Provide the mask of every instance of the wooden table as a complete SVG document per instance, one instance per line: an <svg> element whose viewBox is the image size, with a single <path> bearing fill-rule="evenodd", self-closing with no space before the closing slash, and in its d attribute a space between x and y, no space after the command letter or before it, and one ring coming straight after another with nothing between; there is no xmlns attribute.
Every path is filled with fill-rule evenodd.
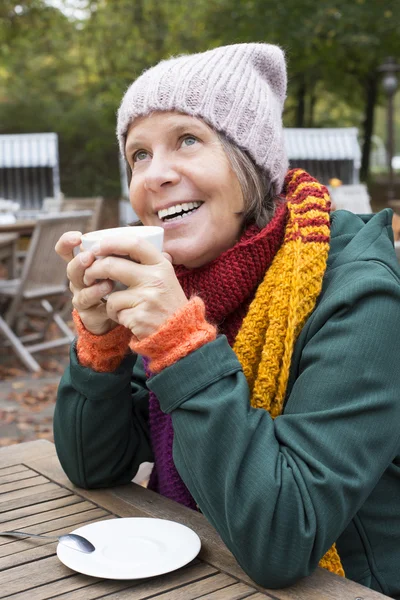
<svg viewBox="0 0 400 600"><path fill-rule="evenodd" d="M143 580L129 581L104 580L75 573L60 563L55 553L55 543L31 538L20 540L0 537L0 598L39 600L58 598L65 600L87 600L101 598L143 600L148 598L164 600L238 600L242 598L253 600L381 600L388 597L329 573L320 568L311 576L288 588L280 590L268 590L258 587L246 576L214 530L202 515L137 485L131 484L111 489L86 491L73 486L61 470L53 444L42 440L0 448L0 516L2 528L27 530L33 533L66 533L86 523L117 517L153 517L170 519L191 527L201 537L202 547L199 557L185 567L169 574Z"/></svg>
<svg viewBox="0 0 400 600"><path fill-rule="evenodd" d="M0 224L0 233L17 233L23 235L31 235L33 231L36 224L37 220L33 218L29 219L22 219L17 221L13 223L4 224Z"/></svg>
<svg viewBox="0 0 400 600"><path fill-rule="evenodd" d="M16 277L17 242L18 244L19 235L16 233L0 233L0 261L6 262L8 279L12 279Z"/></svg>

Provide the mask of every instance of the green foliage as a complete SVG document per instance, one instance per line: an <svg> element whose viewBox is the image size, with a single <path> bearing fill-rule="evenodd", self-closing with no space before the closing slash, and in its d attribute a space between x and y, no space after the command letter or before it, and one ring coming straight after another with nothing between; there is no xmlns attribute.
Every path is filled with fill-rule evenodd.
<svg viewBox="0 0 400 600"><path fill-rule="evenodd" d="M86 18L82 20L67 17L44 0L2 0L0 4L0 132L55 131L59 134L62 190L68 195L78 196L91 195L118 196L120 192L118 165L118 152L115 136L115 115L124 90L146 68L165 57L185 52L198 52L217 45L248 41L266 41L279 44L286 50L289 72L289 91L285 114L285 125L339 126L363 124L367 90L372 82L377 89L380 77L377 69L386 57L392 55L400 62L400 0L234 0L90 0L86 1ZM377 100L384 106L385 97L380 93ZM72 0L65 0L64 5L71 5Z"/></svg>
<svg viewBox="0 0 400 600"><path fill-rule="evenodd" d="M324 104L324 92L328 91L362 113L366 80L372 76L377 76L377 69L386 57L392 55L400 59L400 2L396 0L301 0L284 0L280 2L273 0L218 0L209 7L209 24L218 43L265 41L278 44L285 49L288 61L289 77L289 100L286 115L287 125L293 125L297 98L300 87L306 89L309 104L317 95L317 102ZM332 121L331 113L320 110L315 125L323 126L328 122ZM219 25L224 22L224 29Z"/></svg>

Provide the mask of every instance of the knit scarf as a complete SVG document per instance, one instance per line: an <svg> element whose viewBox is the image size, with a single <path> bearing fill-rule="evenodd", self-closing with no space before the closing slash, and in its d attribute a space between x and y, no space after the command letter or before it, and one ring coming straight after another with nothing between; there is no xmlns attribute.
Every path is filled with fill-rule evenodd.
<svg viewBox="0 0 400 600"><path fill-rule="evenodd" d="M327 189L303 170L292 170L286 175L283 193L287 200L279 202L275 215L268 225L260 231L256 226L250 226L235 246L207 265L197 269L176 268L176 274L187 296L199 295L205 303L207 319L218 326L219 333L224 333L240 361L250 389L251 406L264 409L274 418L283 412L292 354L296 339L314 307L321 290L329 250L330 232L329 226L330 202ZM151 392L149 402L149 419L155 464L148 487L195 510L196 504L175 468L172 457L173 431L171 417L162 412L155 394ZM335 545L320 560L320 566L340 575L344 573Z"/></svg>

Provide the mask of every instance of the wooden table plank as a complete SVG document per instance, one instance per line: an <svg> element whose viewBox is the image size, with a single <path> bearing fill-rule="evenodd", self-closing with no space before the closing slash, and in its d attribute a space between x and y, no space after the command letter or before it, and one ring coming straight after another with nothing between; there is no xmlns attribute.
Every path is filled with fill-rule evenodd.
<svg viewBox="0 0 400 600"><path fill-rule="evenodd" d="M12 600L26 600L29 593L29 600L45 600L64 599L68 597L70 592L77 590L82 593L81 598L90 600L90 591L93 585L98 581L104 581L87 576L75 574L48 584L43 584L34 588L30 589L28 593L25 591L16 594L12 596ZM123 589L123 585L129 586L131 582L115 582L115 586L112 586L111 592L115 591L119 589ZM85 596L86 591L89 593Z"/></svg>
<svg viewBox="0 0 400 600"><path fill-rule="evenodd" d="M14 223L4 224L0 224L0 233L17 233L23 235L31 235L33 231L36 224L37 220L33 218L29 219L17 219Z"/></svg>
<svg viewBox="0 0 400 600"><path fill-rule="evenodd" d="M57 457L54 455L28 461L33 468L61 486L101 506L122 517L138 516L147 517L151 514L151 509L154 500L162 499L171 504L171 506L176 507L176 503L138 485L130 484L109 489L96 489L88 490L77 487L68 479L61 467ZM125 489L130 489L131 485L145 491L145 494L150 494L146 501L140 507L137 501L134 506L130 500L127 502L124 497ZM204 520L204 517L195 511L188 509L179 505L179 509L182 508L199 517L201 524Z"/></svg>
<svg viewBox="0 0 400 600"><path fill-rule="evenodd" d="M210 579L185 586L175 590L158 595L156 599L163 600L194 600L198 598L202 600L209 598L221 600L239 600L250 596L255 591L245 584L233 582L229 585L224 585L220 578L223 575L221 574ZM121 598L125 598L135 600L143 600L150 596L142 596L130 595L127 590L125 593L118 595L112 595L108 598L115 600ZM212 590L215 586L217 588Z"/></svg>
<svg viewBox="0 0 400 600"><path fill-rule="evenodd" d="M50 541L42 544L36 544L36 547L26 550L11 553L8 548L6 555L0 558L0 571L21 565L31 562L37 561L45 557L51 556L55 554L55 542Z"/></svg>
<svg viewBox="0 0 400 600"><path fill-rule="evenodd" d="M36 476L21 480L22 481L14 481L10 483L3 484L1 487L1 494L11 491L17 491L15 490L25 489L43 484L48 482L47 478L40 475L36 475Z"/></svg>
<svg viewBox="0 0 400 600"><path fill-rule="evenodd" d="M1 577L5 574L0 573L0 598L13 594L22 592L32 600L37 597L42 600L46 598L54 598L54 590L58 588L62 594L56 597L63 600L72 599L90 600L96 598L100 598L113 592L119 592L128 587L132 590L132 598L145 598L153 595L159 591L169 590L186 583L213 576L216 571L211 567L199 563L163 576L146 580L132 581L98 580L81 575L75 575L76 579L70 582L75 588L73 592L65 589L69 582L70 570L58 561L56 556L40 561L40 570L35 569L35 564L16 567L6 572L7 576ZM51 583L52 595L47 595ZM10 576L13 571L15 577ZM6 588L8 593L3 594Z"/></svg>
<svg viewBox="0 0 400 600"><path fill-rule="evenodd" d="M318 568L312 577L308 577L289 587L282 590L273 590L276 597L280 600L357 600L357 598L364 600L390 600L387 596L360 585L352 581L330 573L324 569Z"/></svg>
<svg viewBox="0 0 400 600"><path fill-rule="evenodd" d="M218 589L236 583L229 576L218 573L209 566L201 563L197 563L162 576L147 579L128 582L128 586L117 588L114 594L112 588L117 581L104 581L85 589L65 595L60 596L60 600L91 600L105 597L109 600L116 599L142 600L155 597L160 598L168 597L174 600L180 600L184 597L191 598L200 598L202 589ZM182 596L182 590L190 591L190 595Z"/></svg>
<svg viewBox="0 0 400 600"><path fill-rule="evenodd" d="M99 587L94 592L94 597L92 589L94 584L92 583L83 584L81 580L82 576L70 577L45 585L29 590L29 600L59 600L64 600L68 598L79 598L83 600L89 600L92 598L99 598ZM112 592L122 590L131 584L129 581L113 581L108 589ZM23 592L12 596L12 600L27 600L27 592Z"/></svg>
<svg viewBox="0 0 400 600"><path fill-rule="evenodd" d="M244 598L248 598L251 600L254 596L254 590L248 586L242 583L238 583L222 590L221 590L201 596L201 600L240 600Z"/></svg>
<svg viewBox="0 0 400 600"><path fill-rule="evenodd" d="M65 597L63 592L67 593L76 589L91 585L98 580L86 576L74 574L51 583L40 585L29 590L29 600L53 600L60 597ZM27 600L27 592L23 591L12 596L12 600Z"/></svg>
<svg viewBox="0 0 400 600"><path fill-rule="evenodd" d="M2 468L22 463L25 461L21 459L26 459L30 461L47 456L54 456L54 445L50 442L46 440L38 440L30 442L26 442L22 444L17 444L10 446L0 448L0 468Z"/></svg>
<svg viewBox="0 0 400 600"><path fill-rule="evenodd" d="M67 506L74 505L83 501L81 497L71 494L66 496L38 504L30 506L19 507L2 513L0 515L0 522L2 523L25 517L25 516L36 515Z"/></svg>
<svg viewBox="0 0 400 600"><path fill-rule="evenodd" d="M200 597L203 598L211 592L222 591L224 595L223 597L228 599L231 598L230 591L232 587L235 587L236 583L235 579L223 573L219 573L213 576L190 584L158 595L159 600L192 600ZM143 595L142 593L129 596L127 591L121 597L130 598L137 600L141 600L148 597L148 595ZM249 589L247 585L245 587Z"/></svg>
<svg viewBox="0 0 400 600"><path fill-rule="evenodd" d="M35 548L35 547L44 545L51 544L55 554L55 551L57 540L33 538L26 537L18 540L14 539L7 544L0 544L0 558ZM82 516L77 518L74 526L69 525L65 527L61 527L53 532L51 532L51 535L60 535L70 533L72 529L74 529L92 522L96 522L106 520L112 518L112 515L107 514L105 516L91 520ZM35 533L37 531L31 531Z"/></svg>
<svg viewBox="0 0 400 600"><path fill-rule="evenodd" d="M21 464L18 464L13 466L0 468L0 476L4 476L10 474L18 473L26 471L31 471L27 467Z"/></svg>
<svg viewBox="0 0 400 600"><path fill-rule="evenodd" d="M90 522L104 520L105 517L110 518L110 514L101 509L94 509L86 512L71 515L52 521L26 527L24 530L28 533L56 535L71 532L71 530ZM17 548L17 545L21 545L21 549L30 547L34 544L47 543L45 539L41 540L36 538L24 538L20 540L16 540L12 538L0 536L0 556L5 556L1 552L1 547L10 544L14 544L13 548Z"/></svg>
<svg viewBox="0 0 400 600"><path fill-rule="evenodd" d="M1 486L5 484L10 483L17 481L22 481L29 478L36 477L37 473L31 470L32 469L25 468L25 470L21 470L17 472L7 474L3 474L0 470L0 494L1 492Z"/></svg>
<svg viewBox="0 0 400 600"><path fill-rule="evenodd" d="M0 598L19 592L25 591L43 583L55 581L73 573L60 562L56 556L51 556L40 561L40 568L38 568L38 564L34 562L27 565L17 566L0 573Z"/></svg>
<svg viewBox="0 0 400 600"><path fill-rule="evenodd" d="M42 513L38 513L7 521L5 526L7 530L25 530L32 525L36 526L40 524L45 523L51 526L52 522L60 519L66 516L74 515L78 512L81 514L94 508L93 504L87 501L83 501L77 504L62 507ZM3 529L5 521L0 518L0 529ZM3 513L3 515L8 513Z"/></svg>
<svg viewBox="0 0 400 600"><path fill-rule="evenodd" d="M259 592L257 592L248 598L250 599L248 600L265 600L265 595ZM271 599L274 600L280 600L277 598L273 599L271 595ZM357 598L353 599L356 600L357 600ZM360 600L359 598L358 600Z"/></svg>
<svg viewBox="0 0 400 600"><path fill-rule="evenodd" d="M0 514L9 510L26 506L34 506L51 499L69 496L73 496L72 492L54 483L47 483L35 488L30 488L26 490L19 490L0 495Z"/></svg>

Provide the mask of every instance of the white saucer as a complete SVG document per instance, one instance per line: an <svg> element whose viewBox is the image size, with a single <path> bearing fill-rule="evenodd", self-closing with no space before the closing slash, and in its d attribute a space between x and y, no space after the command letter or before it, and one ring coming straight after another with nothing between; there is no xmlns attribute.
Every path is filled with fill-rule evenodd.
<svg viewBox="0 0 400 600"><path fill-rule="evenodd" d="M96 549L93 553L87 554L74 550L59 543L57 547L57 555L61 562L71 569L90 576L112 579L135 579L152 577L173 571L185 565L195 558L200 551L201 543L197 534L189 528L173 521L151 518L116 518L86 525L74 530L73 533L82 535L92 542Z"/></svg>

